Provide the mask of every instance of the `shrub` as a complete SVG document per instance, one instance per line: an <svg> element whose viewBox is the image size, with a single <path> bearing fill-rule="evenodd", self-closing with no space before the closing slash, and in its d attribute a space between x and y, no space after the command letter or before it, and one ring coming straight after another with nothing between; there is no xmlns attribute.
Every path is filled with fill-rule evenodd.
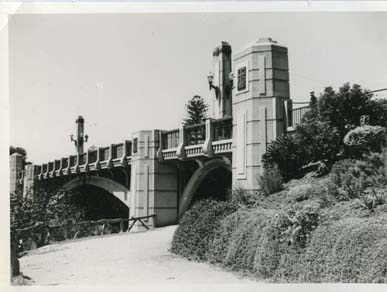
<svg viewBox="0 0 387 292"><path fill-rule="evenodd" d="M236 185L234 189L229 192L229 199L234 203L239 206L245 206L250 207L256 205L262 197L262 193L258 191L250 191L246 189L242 186L240 185Z"/></svg>
<svg viewBox="0 0 387 292"><path fill-rule="evenodd" d="M263 193L267 196L283 189L282 186L282 177L280 172L277 167L272 167L274 168L265 168L263 169L263 173L258 178L258 182Z"/></svg>
<svg viewBox="0 0 387 292"><path fill-rule="evenodd" d="M251 209L241 209L226 217L221 222L220 227L216 229L214 238L208 254L209 261L213 263L218 263L227 268L238 271L249 272L253 272L260 277L270 277L277 266L279 259L278 246L281 244L280 239L282 227L281 220L285 218L279 211L266 209L258 207Z"/></svg>
<svg viewBox="0 0 387 292"><path fill-rule="evenodd" d="M350 147L350 149L358 155L369 152L381 152L382 148L386 142L386 135L387 133L385 128L378 126L374 126L366 125L364 126L355 128L347 133L344 138L344 144Z"/></svg>
<svg viewBox="0 0 387 292"><path fill-rule="evenodd" d="M310 121L305 121L296 126L295 137L298 146L302 152L303 165L306 165L311 162L326 161L330 165L336 160L336 156L342 151L343 145L342 138L339 131L336 127L332 127L329 122L316 120L308 120Z"/></svg>
<svg viewBox="0 0 387 292"><path fill-rule="evenodd" d="M337 162L332 168L331 175L330 173L331 180L337 187L336 197L340 200L347 200L355 198L360 198L364 193L367 188L383 188L386 184L385 165L383 159L383 155L380 154L373 153L363 158L364 160L347 159Z"/></svg>
<svg viewBox="0 0 387 292"><path fill-rule="evenodd" d="M307 204L296 208L292 208L284 210L275 210L258 207L251 209L241 209L226 217L221 222L220 227L216 229L213 241L209 246L209 250L208 257L210 262L220 264L224 267L234 270L253 273L262 278L266 278L283 273L287 275L291 273L292 265L283 265L285 257L287 263L296 261L299 257L299 253L304 247L309 238L312 231L317 225L318 218L317 211L319 208L319 204ZM280 273L278 269L282 269Z"/></svg>
<svg viewBox="0 0 387 292"><path fill-rule="evenodd" d="M323 225L317 228L312 237L311 242L299 263L301 272L299 278L300 281L314 282L370 282L386 280L386 269L381 269L381 264L379 260L375 265L371 259L375 258L375 254L381 254L385 260L385 252L379 248L384 245L387 236L386 217L363 219L350 217L328 225Z"/></svg>
<svg viewBox="0 0 387 292"><path fill-rule="evenodd" d="M181 219L179 225L174 234L171 247L171 252L175 253L190 259L199 260L203 260L207 259L208 246L213 239L215 229L220 225L220 221L222 218L236 210L236 205L228 201L218 201L207 199L196 202L184 215Z"/></svg>
<svg viewBox="0 0 387 292"><path fill-rule="evenodd" d="M327 87L317 101L319 120L329 122L332 126L337 128L343 137L347 131L349 125L353 125L357 126L360 125L360 119L361 115L366 115L370 113L371 105L371 100L372 94L367 91L362 89L360 85L355 84L351 87L349 83L347 83L340 87L337 93L331 87Z"/></svg>
<svg viewBox="0 0 387 292"><path fill-rule="evenodd" d="M289 179L299 177L300 175L300 170L303 165L302 154L302 150L297 143L296 138L292 135L281 135L269 145L266 152L263 157L264 168L268 170L272 169L277 167L284 181L288 181Z"/></svg>
<svg viewBox="0 0 387 292"><path fill-rule="evenodd" d="M301 123L296 128L293 134L279 137L269 146L267 151L263 158L266 168L277 165L285 181L302 176L301 167L310 164L308 163L322 161L329 167L339 158L345 155L343 138L348 131L360 125L360 117L367 114L370 118L370 122L374 125L387 126L384 117L387 117L387 102L379 100L375 101L371 100L372 94L355 84L352 87L348 84L344 84L336 93L331 87L327 87L310 110L304 116ZM371 142L370 146L371 150L378 148L379 142Z"/></svg>

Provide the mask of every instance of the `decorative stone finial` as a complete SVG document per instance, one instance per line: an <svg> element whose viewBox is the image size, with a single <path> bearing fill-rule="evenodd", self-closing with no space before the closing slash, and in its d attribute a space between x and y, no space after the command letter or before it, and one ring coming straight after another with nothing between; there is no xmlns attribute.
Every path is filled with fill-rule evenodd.
<svg viewBox="0 0 387 292"><path fill-rule="evenodd" d="M272 38L268 37L263 37L265 38L259 38L257 42L258 43L269 43L276 44L277 42L278 41L274 41Z"/></svg>
<svg viewBox="0 0 387 292"><path fill-rule="evenodd" d="M218 56L220 53L231 54L231 47L229 43L224 41L222 41L220 46L216 47L213 52L213 56Z"/></svg>

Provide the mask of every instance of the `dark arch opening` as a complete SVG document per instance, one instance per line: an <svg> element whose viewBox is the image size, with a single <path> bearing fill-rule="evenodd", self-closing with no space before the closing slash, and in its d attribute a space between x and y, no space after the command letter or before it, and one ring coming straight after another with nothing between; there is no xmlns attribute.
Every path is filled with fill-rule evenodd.
<svg viewBox="0 0 387 292"><path fill-rule="evenodd" d="M222 167L218 167L213 169L208 173L195 192L189 207L190 207L196 202L200 200L210 198L218 200L227 200L229 192L231 188L232 182L232 175L229 169Z"/></svg>
<svg viewBox="0 0 387 292"><path fill-rule="evenodd" d="M129 218L129 208L119 199L110 193L103 189L92 185L85 184L77 187L73 191L77 193L73 198L73 203L82 209L84 213L85 220L112 219L117 218Z"/></svg>

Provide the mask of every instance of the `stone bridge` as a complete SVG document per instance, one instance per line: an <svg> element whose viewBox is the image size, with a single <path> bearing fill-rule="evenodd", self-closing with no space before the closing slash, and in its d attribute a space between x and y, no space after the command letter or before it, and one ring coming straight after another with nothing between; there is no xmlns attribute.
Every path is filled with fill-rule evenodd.
<svg viewBox="0 0 387 292"><path fill-rule="evenodd" d="M269 143L279 135L293 130L293 125L299 122L307 107L293 110L289 92L288 52L286 48L269 39L262 39L235 54L232 59L231 46L224 42L213 51L213 73L208 76L209 86L215 106L215 115L201 124L185 126L172 130L142 130L135 133L128 139L118 143L85 152L78 150L77 154L39 165L25 165L22 181L25 195L31 192L36 182L53 184L66 189L81 189L88 185L114 196L128 211L128 216L140 216L156 214L155 223L150 220L146 223L153 226L163 226L177 223L179 219L197 197L210 195L222 197L228 189L238 185L252 191L259 188L257 180L262 168L261 159ZM11 175L18 171L18 156L14 155L11 159ZM11 179L11 190L17 188L18 184ZM83 192L91 192L89 188Z"/></svg>

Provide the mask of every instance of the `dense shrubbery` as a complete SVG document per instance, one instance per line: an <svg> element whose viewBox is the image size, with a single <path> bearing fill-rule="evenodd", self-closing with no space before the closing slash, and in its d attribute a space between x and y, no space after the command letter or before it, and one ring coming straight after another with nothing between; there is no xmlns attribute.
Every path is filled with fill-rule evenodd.
<svg viewBox="0 0 387 292"><path fill-rule="evenodd" d="M195 203L190 210L187 211L179 223L179 225L174 235L171 248L171 251L175 253L186 257L190 259L200 260L207 259L207 255L208 247L214 236L214 230L219 227L219 223L221 219L236 210L236 205L227 201L217 201L209 199L205 200L201 200Z"/></svg>
<svg viewBox="0 0 387 292"><path fill-rule="evenodd" d="M387 102L383 100L371 100L372 94L364 90L358 85L344 84L337 93L330 87L326 88L308 113L304 115L301 124L297 125L293 134L279 137L270 145L263 159L266 169L277 165L285 181L302 176L302 167L314 162L322 161L329 166L346 155L351 155L355 153L357 157L368 151L379 151L386 134L384 128L371 126L386 127L387 110ZM360 118L363 114L369 116L370 125L352 130L360 125ZM350 130L351 132L346 138L345 142L352 146L346 151L343 139Z"/></svg>
<svg viewBox="0 0 387 292"><path fill-rule="evenodd" d="M337 198L339 200L346 200L365 197L366 191L374 193L376 197L379 192L376 190L385 188L387 181L383 154L374 153L367 156L363 160L347 159L337 162L332 168L330 176L332 182L336 185L337 189L333 193Z"/></svg>
<svg viewBox="0 0 387 292"><path fill-rule="evenodd" d="M279 137L269 145L266 152L263 156L263 160L265 169L271 169L277 166L282 176L285 181L286 181L292 178L300 177L300 171L303 164L302 154L302 150L299 146L294 136L284 135Z"/></svg>
<svg viewBox="0 0 387 292"><path fill-rule="evenodd" d="M79 206L73 203L73 199L76 193L63 190L50 190L37 187L36 188L33 196L28 196L24 197L21 193L10 194L10 207L11 231L14 235L16 229L21 229L29 227L34 227L27 236L33 240L38 247L47 244L48 228L49 224L55 224L69 222L73 221L76 222L80 221L84 216L84 210Z"/></svg>
<svg viewBox="0 0 387 292"><path fill-rule="evenodd" d="M387 101L371 100L371 94L356 85L350 87L347 83L337 93L328 87L317 101L313 102L311 109L303 118L302 123L296 127L294 134L280 137L272 142L263 158L265 172L258 180L262 190L254 193L238 188L231 193L230 203L205 201L198 204L184 216L174 238L172 251L192 259L204 259L228 269L252 274L258 277L282 282L387 282L387 150L381 151L386 144ZM361 115L368 115L370 125L359 126ZM285 182L281 191L282 177Z"/></svg>
<svg viewBox="0 0 387 292"><path fill-rule="evenodd" d="M279 282L387 282L387 270L385 264L387 260L387 205L385 204L387 195L386 164L383 154L371 153L360 160L348 159L337 162L332 168L330 175L322 178L307 177L291 181L284 185L286 189L268 196L256 194L255 198L250 192L239 189L231 197L234 205L238 204L238 209L231 208L226 212L215 203L203 202L187 213L188 219L183 218L177 237L173 241L179 245L178 253L189 258L206 259L210 262L232 270L251 274L259 278Z"/></svg>
<svg viewBox="0 0 387 292"><path fill-rule="evenodd" d="M351 152L358 156L361 156L361 154L369 152L380 152L382 148L386 143L386 134L387 136L386 128L378 126L363 125L365 126L355 128L347 133L344 138L344 144L348 146L352 150Z"/></svg>
<svg viewBox="0 0 387 292"><path fill-rule="evenodd" d="M282 190L282 180L283 182L282 176L278 168L274 167L275 168L264 168L263 171L262 175L259 176L258 181L259 184L261 188L261 191L267 196L274 193L279 191Z"/></svg>
<svg viewBox="0 0 387 292"><path fill-rule="evenodd" d="M384 214L374 218L362 218L350 217L337 221L333 221L328 224L322 225L316 229L309 245L298 264L300 272L297 281L330 282L387 282L387 272L385 265L387 258L386 250L387 226L387 216Z"/></svg>

